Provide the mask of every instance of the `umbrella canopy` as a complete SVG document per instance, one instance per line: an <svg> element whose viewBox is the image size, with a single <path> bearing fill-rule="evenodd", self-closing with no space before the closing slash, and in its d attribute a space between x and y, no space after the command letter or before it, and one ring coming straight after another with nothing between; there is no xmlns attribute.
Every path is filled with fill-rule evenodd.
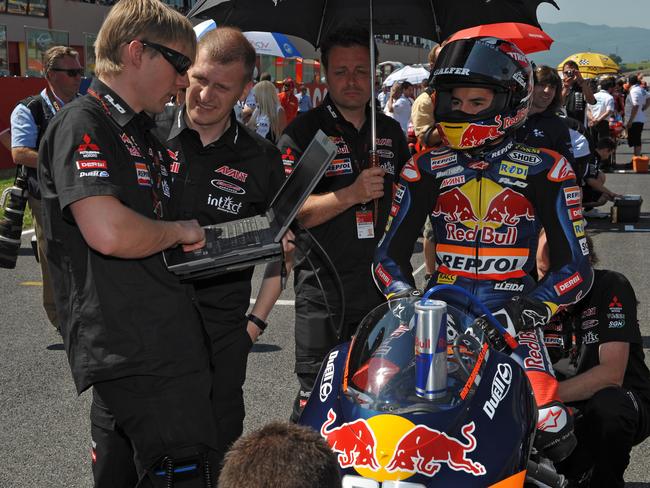
<svg viewBox="0 0 650 488"><path fill-rule="evenodd" d="M258 54L263 54L286 58L301 57L301 55L297 48L293 45L286 35L272 32L248 31L243 33L255 49Z"/></svg>
<svg viewBox="0 0 650 488"><path fill-rule="evenodd" d="M586 78L591 78L602 74L615 73L621 70L617 63L607 56L599 53L585 52L574 54L568 57L558 65L558 71L561 71L564 65L568 61L573 61L577 63L581 75Z"/></svg>
<svg viewBox="0 0 650 488"><path fill-rule="evenodd" d="M407 81L413 84L417 84L429 78L429 71L421 66L406 66L393 72L384 80L383 85L389 87L393 85L394 83L399 82Z"/></svg>
<svg viewBox="0 0 650 488"><path fill-rule="evenodd" d="M369 5L373 4L373 29L375 34L401 34L418 36L439 42L461 29L487 23L504 22L519 22L539 26L536 16L537 7L542 3L550 3L558 8L554 0L501 0L497 2L482 0L465 0L461 2L451 2L443 0L404 0L398 3L393 0L199 0L188 14L190 18L214 19L218 25L234 25L243 30L274 31L303 38L316 47L329 32L343 25L360 25L368 28L370 24Z"/></svg>
<svg viewBox="0 0 650 488"><path fill-rule="evenodd" d="M501 22L503 23L486 24L465 29L457 32L451 36L450 40L454 40L485 36L492 36L512 42L523 52L527 54L540 51L549 50L554 40L538 27L532 25L516 22Z"/></svg>

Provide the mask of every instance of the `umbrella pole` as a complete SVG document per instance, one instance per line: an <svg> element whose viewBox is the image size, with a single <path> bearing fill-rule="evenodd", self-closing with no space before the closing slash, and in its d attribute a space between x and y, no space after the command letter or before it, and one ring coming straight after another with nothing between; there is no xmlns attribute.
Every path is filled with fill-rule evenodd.
<svg viewBox="0 0 650 488"><path fill-rule="evenodd" d="M376 55L375 48L373 24L373 0L369 0L369 17L370 21L369 32L369 42L371 82L371 97L370 101L371 117L371 148L369 156L369 167L379 167L379 159L377 154L376 131L376 100L375 85L376 81L375 62ZM374 205L374 225L377 226L378 216L378 199L374 199L373 203Z"/></svg>

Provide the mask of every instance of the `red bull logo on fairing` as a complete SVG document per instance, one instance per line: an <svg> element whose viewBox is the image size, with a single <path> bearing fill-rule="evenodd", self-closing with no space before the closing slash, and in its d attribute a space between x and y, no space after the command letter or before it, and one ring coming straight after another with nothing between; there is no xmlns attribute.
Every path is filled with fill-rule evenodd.
<svg viewBox="0 0 650 488"><path fill-rule="evenodd" d="M461 427L461 433L465 440L465 443L447 434L428 427L424 425L418 425L406 433L398 442L393 455L386 468L388 472L403 471L422 474L428 476L433 476L441 470L443 463L455 471L461 471L476 476L484 475L486 471L484 465L467 457L467 455L476 449L477 441L473 433L475 429L474 421Z"/></svg>
<svg viewBox="0 0 650 488"><path fill-rule="evenodd" d="M336 420L336 413L331 408L328 412L328 419L322 426L320 432L321 436L325 438L331 448L334 452L339 453L338 458L339 465L343 468L353 467L363 467L368 468L373 471L377 471L380 467L376 457L376 449L377 441L373 432L369 425L365 419L358 419L352 422L344 423L340 426L331 428L330 427Z"/></svg>

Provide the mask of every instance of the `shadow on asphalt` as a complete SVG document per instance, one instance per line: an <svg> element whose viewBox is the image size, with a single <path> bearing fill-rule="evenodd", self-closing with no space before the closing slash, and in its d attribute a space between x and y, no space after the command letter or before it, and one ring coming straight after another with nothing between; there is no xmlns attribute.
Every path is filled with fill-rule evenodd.
<svg viewBox="0 0 650 488"><path fill-rule="evenodd" d="M62 343L58 343L56 344L52 344L46 347L47 350L57 351L60 350L64 350L64 344ZM645 346L645 340L644 342L644 348Z"/></svg>
<svg viewBox="0 0 650 488"><path fill-rule="evenodd" d="M650 488L650 483L640 482L626 482L625 484L625 488Z"/></svg>
<svg viewBox="0 0 650 488"><path fill-rule="evenodd" d="M283 349L279 346L274 344L261 344L257 343L256 345L255 343L251 349L251 352L256 353L263 353L274 352L282 350Z"/></svg>

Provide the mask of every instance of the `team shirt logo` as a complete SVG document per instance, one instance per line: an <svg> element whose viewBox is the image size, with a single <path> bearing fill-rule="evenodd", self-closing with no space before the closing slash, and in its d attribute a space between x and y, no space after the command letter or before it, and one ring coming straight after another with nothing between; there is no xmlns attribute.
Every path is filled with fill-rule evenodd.
<svg viewBox="0 0 650 488"><path fill-rule="evenodd" d="M149 170L146 164L141 162L134 163L136 171L138 185L152 187L152 181L150 175Z"/></svg>

